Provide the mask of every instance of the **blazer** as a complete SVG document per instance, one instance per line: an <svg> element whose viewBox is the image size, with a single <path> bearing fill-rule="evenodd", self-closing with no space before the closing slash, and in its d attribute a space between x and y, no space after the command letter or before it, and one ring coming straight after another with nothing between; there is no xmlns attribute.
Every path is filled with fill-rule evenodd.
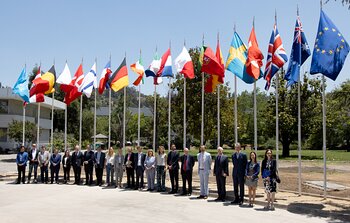
<svg viewBox="0 0 350 223"><path fill-rule="evenodd" d="M30 164L38 164L38 156L40 151L37 149L36 150L36 154L34 158L32 153L33 149L32 148L28 154L28 159Z"/></svg>
<svg viewBox="0 0 350 223"><path fill-rule="evenodd" d="M277 171L276 167L277 163L276 165L276 160L273 159L271 163L271 165L268 169L266 166L267 160L264 159L262 162L261 168L261 172L263 176L264 170L269 170L270 172L269 178L270 176L270 178L274 178L275 179L277 175L276 172Z"/></svg>
<svg viewBox="0 0 350 223"><path fill-rule="evenodd" d="M71 166L71 156L68 156L66 161L65 162L66 155L64 155L62 159L62 164L63 166L66 165L66 168L70 168Z"/></svg>
<svg viewBox="0 0 350 223"><path fill-rule="evenodd" d="M48 151L45 151L42 155L41 151L38 158L39 164L39 166L43 166L45 164L47 167L50 161L50 155Z"/></svg>
<svg viewBox="0 0 350 223"><path fill-rule="evenodd" d="M144 169L144 163L146 158L146 154L142 153L140 154L141 156L141 167L144 171L145 167ZM135 153L134 156L134 168L137 169L138 165L138 158L139 154L137 153Z"/></svg>
<svg viewBox="0 0 350 223"><path fill-rule="evenodd" d="M195 160L193 156L189 154L188 154L186 162L187 162L186 171L191 172L193 171L193 168L195 164ZM185 173L184 168L185 156L186 156L185 154L180 157L181 165L181 174L184 174Z"/></svg>
<svg viewBox="0 0 350 223"><path fill-rule="evenodd" d="M124 155L120 155L121 159L121 163L119 165L119 156L117 153L114 157L114 167L116 172L117 170L118 169L123 168L125 160L124 162Z"/></svg>
<svg viewBox="0 0 350 223"><path fill-rule="evenodd" d="M50 166L51 168L56 167L60 168L58 167L60 167L61 159L61 155L59 154L55 155L57 154L52 154L50 160L50 164L51 164ZM57 166L52 166L55 164Z"/></svg>
<svg viewBox="0 0 350 223"><path fill-rule="evenodd" d="M95 152L94 159L95 166L98 168L104 168L105 164L105 161L106 155L103 151L102 153L101 151L100 160L98 160L98 152Z"/></svg>
<svg viewBox="0 0 350 223"><path fill-rule="evenodd" d="M28 165L27 164L28 158L28 153L26 152L22 152L24 153L19 152L17 155L16 160L17 165L20 164L24 166Z"/></svg>
<svg viewBox="0 0 350 223"><path fill-rule="evenodd" d="M86 165L90 165L92 166L94 162L94 152L90 150L91 151L85 151L83 156L83 160L84 162L86 161L89 163Z"/></svg>
<svg viewBox="0 0 350 223"><path fill-rule="evenodd" d="M257 164L254 164L253 168L254 172L253 175L250 175L254 178L257 178L260 172L260 167L259 163L255 163ZM249 167L252 161L250 161L247 163L245 176L250 176L249 173Z"/></svg>
<svg viewBox="0 0 350 223"><path fill-rule="evenodd" d="M179 169L179 162L178 164L179 158L179 152L175 151L174 153L174 151L170 151L168 154L167 158L167 162L168 166L171 166L171 169Z"/></svg>
<svg viewBox="0 0 350 223"><path fill-rule="evenodd" d="M198 167L198 174L200 170L200 169L204 168L203 169L206 173L207 174L209 175L211 170L211 166L212 160L210 153L206 152L202 153L198 153L197 155ZM201 161L201 160L204 155L204 163L203 167L200 167Z"/></svg>
<svg viewBox="0 0 350 223"><path fill-rule="evenodd" d="M130 157L129 159L129 153L126 154L124 158L124 166L125 164L126 168L130 168L134 169L134 153L131 152ZM129 167L127 164L128 161L130 161L129 163Z"/></svg>
<svg viewBox="0 0 350 223"><path fill-rule="evenodd" d="M244 178L246 172L247 158L246 154L240 152L237 159L236 153L235 152L232 156L233 168L232 176L235 177Z"/></svg>
<svg viewBox="0 0 350 223"><path fill-rule="evenodd" d="M72 166L79 167L83 165L83 153L80 151L77 152L79 153L73 152L71 159Z"/></svg>
<svg viewBox="0 0 350 223"><path fill-rule="evenodd" d="M224 172L226 175L227 176L229 176L228 163L228 158L227 156L222 154L220 160L218 155L217 157L216 157L214 165L214 174L217 176L223 176Z"/></svg>

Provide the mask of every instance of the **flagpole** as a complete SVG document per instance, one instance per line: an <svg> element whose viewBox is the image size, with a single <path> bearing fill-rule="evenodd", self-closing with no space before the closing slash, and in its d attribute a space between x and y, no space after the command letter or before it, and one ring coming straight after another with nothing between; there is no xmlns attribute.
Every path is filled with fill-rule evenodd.
<svg viewBox="0 0 350 223"><path fill-rule="evenodd" d="M81 95L80 98L80 113L79 128L79 146L81 150L82 142L82 116L83 108L82 110L83 99L83 95Z"/></svg>
<svg viewBox="0 0 350 223"><path fill-rule="evenodd" d="M201 140L200 142L201 146L204 145L204 80L205 76L203 72L201 73L202 77L202 90L201 94L202 92L201 99ZM204 46L204 35L203 33L202 42L202 46Z"/></svg>
<svg viewBox="0 0 350 223"><path fill-rule="evenodd" d="M220 85L218 85L217 88L217 146L219 147L221 145L220 142Z"/></svg>
<svg viewBox="0 0 350 223"><path fill-rule="evenodd" d="M186 77L184 77L184 107L183 120L184 118L183 123L184 128L183 131L183 149L186 148L186 130L187 126L185 125L187 125L186 120L187 116L186 118Z"/></svg>
<svg viewBox="0 0 350 223"><path fill-rule="evenodd" d="M301 94L300 90L301 86L300 79L300 72L299 70L298 81L298 120L298 193L300 197L301 195L302 180L301 171L301 151L302 147L301 142ZM299 9L297 5L297 15L299 18ZM301 51L299 51L299 58L301 58Z"/></svg>
<svg viewBox="0 0 350 223"><path fill-rule="evenodd" d="M65 152L67 149L67 112L68 114L67 110L68 108L66 103L65 110L65 128L64 132L65 131L64 138L64 142Z"/></svg>
<svg viewBox="0 0 350 223"><path fill-rule="evenodd" d="M254 80L254 95L253 93L254 97L254 147L256 153L258 148L257 129L257 109L256 92L256 80Z"/></svg>
<svg viewBox="0 0 350 223"><path fill-rule="evenodd" d="M237 108L237 77L238 76L234 75L234 133L235 141L233 142L238 143L238 125ZM234 32L236 32L236 23L234 26Z"/></svg>
<svg viewBox="0 0 350 223"><path fill-rule="evenodd" d="M277 170L278 170L279 152L279 118L278 113L279 115L278 108L278 100L279 94L278 90L279 86L279 74L280 73L276 72L276 94L275 92L276 100L276 156ZM277 13L275 10L275 25L277 25Z"/></svg>
<svg viewBox="0 0 350 223"><path fill-rule="evenodd" d="M171 137L171 79L169 76L168 81L169 79L169 84L168 101L168 151L170 151Z"/></svg>
<svg viewBox="0 0 350 223"><path fill-rule="evenodd" d="M110 148L111 144L111 88L109 88L109 113L108 111L109 115L109 119L108 132L108 148Z"/></svg>
<svg viewBox="0 0 350 223"><path fill-rule="evenodd" d="M94 92L94 149L96 152L96 126L97 122L96 118L97 104L97 90L95 87Z"/></svg>
<svg viewBox="0 0 350 223"><path fill-rule="evenodd" d="M140 126L141 110L140 112L141 106L141 82L139 85L138 100L138 141L137 145L140 146ZM140 57L139 61L141 58L141 48L140 51Z"/></svg>
<svg viewBox="0 0 350 223"><path fill-rule="evenodd" d="M53 133L54 135L53 131L53 127L54 111L54 100L55 92L52 93L52 98L51 113L51 154L53 151L53 146L54 148L53 142L54 144Z"/></svg>
<svg viewBox="0 0 350 223"><path fill-rule="evenodd" d="M154 104L153 119L153 150L156 150L156 123L157 105L156 107L157 102L156 95L156 86L158 85L154 85Z"/></svg>
<svg viewBox="0 0 350 223"><path fill-rule="evenodd" d="M25 123L26 109L26 104L24 104L23 107L23 119L22 128L23 126L22 133L22 144L24 147L25 143Z"/></svg>
<svg viewBox="0 0 350 223"><path fill-rule="evenodd" d="M123 154L125 155L126 150L125 149L126 135L125 137L126 127L126 92L127 94L126 89L126 87L124 87L124 96L123 111Z"/></svg>
<svg viewBox="0 0 350 223"><path fill-rule="evenodd" d="M326 164L327 166L326 151L326 104L325 85L325 77L326 76L322 75L322 104L323 122L323 154L324 170L323 168L324 176L324 197L325 199L327 196L327 171Z"/></svg>
<svg viewBox="0 0 350 223"><path fill-rule="evenodd" d="M41 103L38 103L38 107L37 110L38 108L37 115L38 113L37 128L37 148L41 148L39 147L40 141L40 111Z"/></svg>

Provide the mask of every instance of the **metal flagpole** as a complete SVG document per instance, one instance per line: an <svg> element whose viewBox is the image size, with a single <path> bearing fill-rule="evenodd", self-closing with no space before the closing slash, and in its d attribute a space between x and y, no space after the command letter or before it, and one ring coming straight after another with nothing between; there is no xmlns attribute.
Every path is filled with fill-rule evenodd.
<svg viewBox="0 0 350 223"><path fill-rule="evenodd" d="M25 122L26 110L26 106L24 103L23 108L23 120L22 127L23 125L22 134L22 144L24 147L25 141Z"/></svg>
<svg viewBox="0 0 350 223"><path fill-rule="evenodd" d="M96 125L97 121L96 118L97 104L96 99L97 101L97 90L95 87L94 91L94 95L95 93L94 98L94 150L96 150Z"/></svg>
<svg viewBox="0 0 350 223"><path fill-rule="evenodd" d="M53 151L53 146L54 148L53 142L54 144L53 135L53 127L54 111L54 99L55 101L54 97L55 93L54 91L52 94L52 98L51 113L51 154Z"/></svg>
<svg viewBox="0 0 350 223"><path fill-rule="evenodd" d="M217 145L219 148L220 144L220 85L218 85L217 88Z"/></svg>
<svg viewBox="0 0 350 223"><path fill-rule="evenodd" d="M125 137L126 129L125 131L126 127L126 87L124 87L124 97L123 112L123 154L125 155L126 150L125 149L126 135Z"/></svg>
<svg viewBox="0 0 350 223"><path fill-rule="evenodd" d="M186 148L186 127L187 129L186 123L187 125L186 120L186 77L184 77L184 107L183 120L184 118L183 123L184 126L183 129L184 127L183 132L183 149Z"/></svg>
<svg viewBox="0 0 350 223"><path fill-rule="evenodd" d="M325 85L325 77L326 76L322 75L322 102L323 120L323 155L324 169L323 168L324 175L324 194L324 198L328 197L327 196L327 173L326 162L327 164L326 153L326 104Z"/></svg>
<svg viewBox="0 0 350 223"><path fill-rule="evenodd" d="M67 150L67 110L68 108L66 103L65 112L65 128L64 132L65 131L64 137L64 141L65 145L64 143L65 151Z"/></svg>
<svg viewBox="0 0 350 223"><path fill-rule="evenodd" d="M108 133L108 148L110 148L111 142L111 88L109 88L109 118Z"/></svg>
<svg viewBox="0 0 350 223"><path fill-rule="evenodd" d="M156 103L157 105L156 92L156 86L158 85L154 85L154 104L153 119L153 123L154 121L153 126L153 150L157 149L155 148L156 146L156 122L157 108Z"/></svg>
<svg viewBox="0 0 350 223"><path fill-rule="evenodd" d="M237 77L238 76L234 75L234 131L235 143L238 143L238 125L237 108ZM234 32L236 32L236 23L234 26Z"/></svg>
<svg viewBox="0 0 350 223"><path fill-rule="evenodd" d="M39 147L40 141L40 111L41 103L38 103L38 108L37 115L38 113L37 128L37 148L41 148Z"/></svg>
<svg viewBox="0 0 350 223"><path fill-rule="evenodd" d="M302 147L301 142L301 100L301 94L300 89L301 85L300 80L300 73L299 71L298 80L298 193L300 197L301 195L302 180L301 177L301 151ZM299 18L299 9L297 6L297 15ZM299 51L299 58L301 58L301 51Z"/></svg>
<svg viewBox="0 0 350 223"><path fill-rule="evenodd" d="M168 151L170 151L171 137L171 79L169 76L168 80L169 78L169 84L168 101Z"/></svg>
<svg viewBox="0 0 350 223"><path fill-rule="evenodd" d="M202 73L202 90L201 94L202 92L201 103L201 145L204 145L204 82L205 76L203 72ZM202 46L204 46L204 33L203 35L202 42Z"/></svg>
<svg viewBox="0 0 350 223"><path fill-rule="evenodd" d="M256 80L254 80L254 148L256 153L257 151L258 146L257 131L257 110L256 93Z"/></svg>
<svg viewBox="0 0 350 223"><path fill-rule="evenodd" d="M137 145L140 146L140 124L141 112L140 108L141 110L141 84L139 84L138 100L138 141Z"/></svg>
<svg viewBox="0 0 350 223"><path fill-rule="evenodd" d="M278 95L279 81L279 74L280 73L276 72L276 90L275 94L276 98L276 156L277 170L278 170L279 152L279 125L278 108L278 101L279 93ZM275 24L277 24L277 13L275 10Z"/></svg>
<svg viewBox="0 0 350 223"><path fill-rule="evenodd" d="M83 95L81 95L80 100L80 115L79 130L79 146L81 150L82 142L82 116L83 108L82 110L83 100Z"/></svg>

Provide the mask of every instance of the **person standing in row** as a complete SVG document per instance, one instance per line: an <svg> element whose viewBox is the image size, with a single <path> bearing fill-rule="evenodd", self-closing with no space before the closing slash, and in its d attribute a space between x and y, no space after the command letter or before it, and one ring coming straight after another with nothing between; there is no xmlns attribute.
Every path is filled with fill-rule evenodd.
<svg viewBox="0 0 350 223"><path fill-rule="evenodd" d="M233 177L234 191L235 200L230 203L235 204L237 204L242 205L244 201L244 189L245 173L247 162L247 155L241 152L241 147L240 143L235 143L235 151L236 151L232 156L233 167L233 171L232 175ZM239 189L239 194L238 191L238 187Z"/></svg>
<svg viewBox="0 0 350 223"><path fill-rule="evenodd" d="M191 196L192 192L192 179L193 167L195 163L195 160L193 156L189 154L189 152L188 148L184 148L184 156L183 154L180 158L181 162L181 173L183 185L182 194L180 194L184 196L186 195ZM186 188L186 181L188 185L188 188Z"/></svg>
<svg viewBox="0 0 350 223"><path fill-rule="evenodd" d="M262 162L261 169L263 181L264 182L265 192L267 196L267 206L264 207L264 209L275 210L274 205L275 196L277 183L277 165L276 160L274 160L272 155L272 151L273 150L270 149L266 150L264 159Z"/></svg>
<svg viewBox="0 0 350 223"><path fill-rule="evenodd" d="M214 165L214 175L216 178L217 189L218 193L218 199L217 197L216 201L222 201L224 202L226 198L226 178L229 174L228 165L228 158L227 156L223 154L223 149L222 147L218 147L217 151L218 151L217 157L216 157Z"/></svg>
<svg viewBox="0 0 350 223"><path fill-rule="evenodd" d="M74 184L75 184L79 185L81 180L81 167L83 164L83 155L78 144L77 146L76 144L75 149L75 150L72 155L72 160L71 158L74 173L74 177L75 179Z"/></svg>
<svg viewBox="0 0 350 223"><path fill-rule="evenodd" d="M96 151L94 158L95 156L95 171L97 180L96 185L101 186L102 186L102 183L103 171L105 167L106 163L105 157L106 157L104 152L102 152L102 147L104 146L102 146L98 148L97 153Z"/></svg>
<svg viewBox="0 0 350 223"><path fill-rule="evenodd" d="M158 153L156 159L157 171L156 169L157 175L157 192L164 192L166 191L165 184L166 168L165 170L167 163L167 155L165 152L164 146L159 146L158 151Z"/></svg>
<svg viewBox="0 0 350 223"><path fill-rule="evenodd" d="M129 146L127 149L128 152L124 159L124 164L126 168L127 178L127 187L125 187L130 189L135 187L135 181L134 174L135 170L134 157L134 153L133 153L131 148Z"/></svg>
<svg viewBox="0 0 350 223"><path fill-rule="evenodd" d="M124 157L123 153L122 148L119 148L117 153L114 157L114 169L116 181L115 182L115 187L119 187L121 190L122 186L122 182L124 167L123 162L124 164Z"/></svg>
<svg viewBox="0 0 350 223"><path fill-rule="evenodd" d="M40 167L41 175L41 183L48 183L48 167L50 160L50 155L48 151L46 151L46 147L44 146L42 146L39 154L38 161Z"/></svg>
<svg viewBox="0 0 350 223"><path fill-rule="evenodd" d="M29 153L25 152L25 147L21 145L19 153L17 154L16 161L17 166L18 174L17 184L20 184L21 180L24 185L25 183L25 177L26 167L28 159L28 154Z"/></svg>
<svg viewBox="0 0 350 223"><path fill-rule="evenodd" d="M106 182L107 186L112 186L110 185L114 184L114 157L115 155L113 147L110 147L107 153L106 158Z"/></svg>
<svg viewBox="0 0 350 223"><path fill-rule="evenodd" d="M249 193L249 206L252 208L255 202L256 192L257 187L260 169L259 163L257 161L257 156L255 152L253 151L251 152L250 153L250 160L247 165L246 170L246 182L245 182L248 187Z"/></svg>
<svg viewBox="0 0 350 223"><path fill-rule="evenodd" d="M54 153L51 156L50 161L51 179L51 184L53 184L55 178L55 182L56 184L60 183L58 181L60 167L61 159L61 155L59 154L57 149L54 149Z"/></svg>
<svg viewBox="0 0 350 223"><path fill-rule="evenodd" d="M36 149L36 144L32 144L32 148L28 154L29 166L28 183L27 181L28 185L30 182L33 170L34 168L34 183L37 183L37 177L38 159L39 152L37 148Z"/></svg>
<svg viewBox="0 0 350 223"><path fill-rule="evenodd" d="M64 174L64 184L65 184L70 181L70 174L71 164L71 160L70 151L67 149L64 154L63 158L62 159L62 163Z"/></svg>
<svg viewBox="0 0 350 223"><path fill-rule="evenodd" d="M149 149L147 153L147 156L144 163L146 175L147 177L147 183L148 187L147 191L154 191L155 172L155 168L156 162L152 149Z"/></svg>
<svg viewBox="0 0 350 223"><path fill-rule="evenodd" d="M84 152L83 161L84 159L83 165L84 163L84 169L86 178L85 185L92 185L93 181L93 167L94 157L94 153L91 149L90 145L87 145L86 147L86 151Z"/></svg>
<svg viewBox="0 0 350 223"><path fill-rule="evenodd" d="M179 154L176 150L176 148L175 144L172 144L171 146L171 150L168 154L167 161L168 167L171 183L171 191L168 193L170 194L174 194L178 192L179 173Z"/></svg>
<svg viewBox="0 0 350 223"><path fill-rule="evenodd" d="M137 150L138 152L139 153L135 154L135 159L134 164L135 162L136 178L136 185L135 190L140 189L138 190L142 190L144 186L144 169L145 171L144 164L146 156L142 151L142 148L139 146L137 146Z"/></svg>
<svg viewBox="0 0 350 223"><path fill-rule="evenodd" d="M210 153L206 152L206 148L203 144L200 148L200 154L199 152L197 156L198 164L198 172L200 180L200 196L196 197L199 199L207 199L209 194L209 189L208 185L209 177L211 171L211 167L212 159Z"/></svg>

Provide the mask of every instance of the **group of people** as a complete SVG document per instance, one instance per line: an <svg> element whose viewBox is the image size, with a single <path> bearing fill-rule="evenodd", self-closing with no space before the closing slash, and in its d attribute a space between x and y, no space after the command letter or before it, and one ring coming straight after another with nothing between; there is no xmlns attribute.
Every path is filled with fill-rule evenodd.
<svg viewBox="0 0 350 223"><path fill-rule="evenodd" d="M192 181L193 169L196 161L194 157L189 154L189 149L185 148L181 157L174 144L171 145L171 151L166 155L164 146L160 146L156 155L153 150L149 149L145 155L139 145L137 148L137 153L133 153L131 147L127 148L127 152L124 156L121 148L119 148L116 154L111 146L106 152L103 152L103 146L99 147L95 153L88 145L84 154L77 145L72 153L66 149L62 158L57 149L51 154L47 151L44 145L39 152L35 144L33 144L31 150L27 153L24 146L21 147L16 159L18 171L18 177L17 184L25 183L25 176L26 166L29 161L29 170L27 183L31 182L32 172L34 178L32 182L37 183L37 171L40 166L41 183L48 183L48 170L50 167L51 173L51 184L58 182L60 167L62 164L64 173L63 180L65 184L70 181L70 173L71 167L73 167L74 177L74 184L80 185L81 181L81 169L84 168L85 176L85 185L93 185L93 171L95 168L96 181L96 185L102 186L103 171L106 170L106 185L122 188L123 173L126 172L127 177L126 188L137 190L142 190L144 187L144 175L146 175L147 181L147 191L166 192L165 182L166 171L169 171L171 186L169 194L175 194L179 192L179 169L182 179L182 191L181 195L191 196L192 192ZM274 203L276 188L276 183L279 182L276 160L273 159L272 150L266 150L264 159L261 163L261 168L258 162L256 153L252 151L249 156L249 162L245 153L242 153L240 143L235 143L235 151L232 155L233 170L232 175L234 190L234 200L230 203L242 205L244 201L244 186L247 185L249 193L249 206L254 207L256 191L260 172L261 172L267 198L267 204L265 209L274 210ZM215 201L226 201L226 180L229 175L229 158L223 153L224 149L218 146L217 155L214 161L213 175L215 176L218 196ZM211 173L212 165L212 155L206 151L206 147L202 145L197 155L198 169L198 173L200 181L200 193L197 199L207 199L209 194L209 177Z"/></svg>

